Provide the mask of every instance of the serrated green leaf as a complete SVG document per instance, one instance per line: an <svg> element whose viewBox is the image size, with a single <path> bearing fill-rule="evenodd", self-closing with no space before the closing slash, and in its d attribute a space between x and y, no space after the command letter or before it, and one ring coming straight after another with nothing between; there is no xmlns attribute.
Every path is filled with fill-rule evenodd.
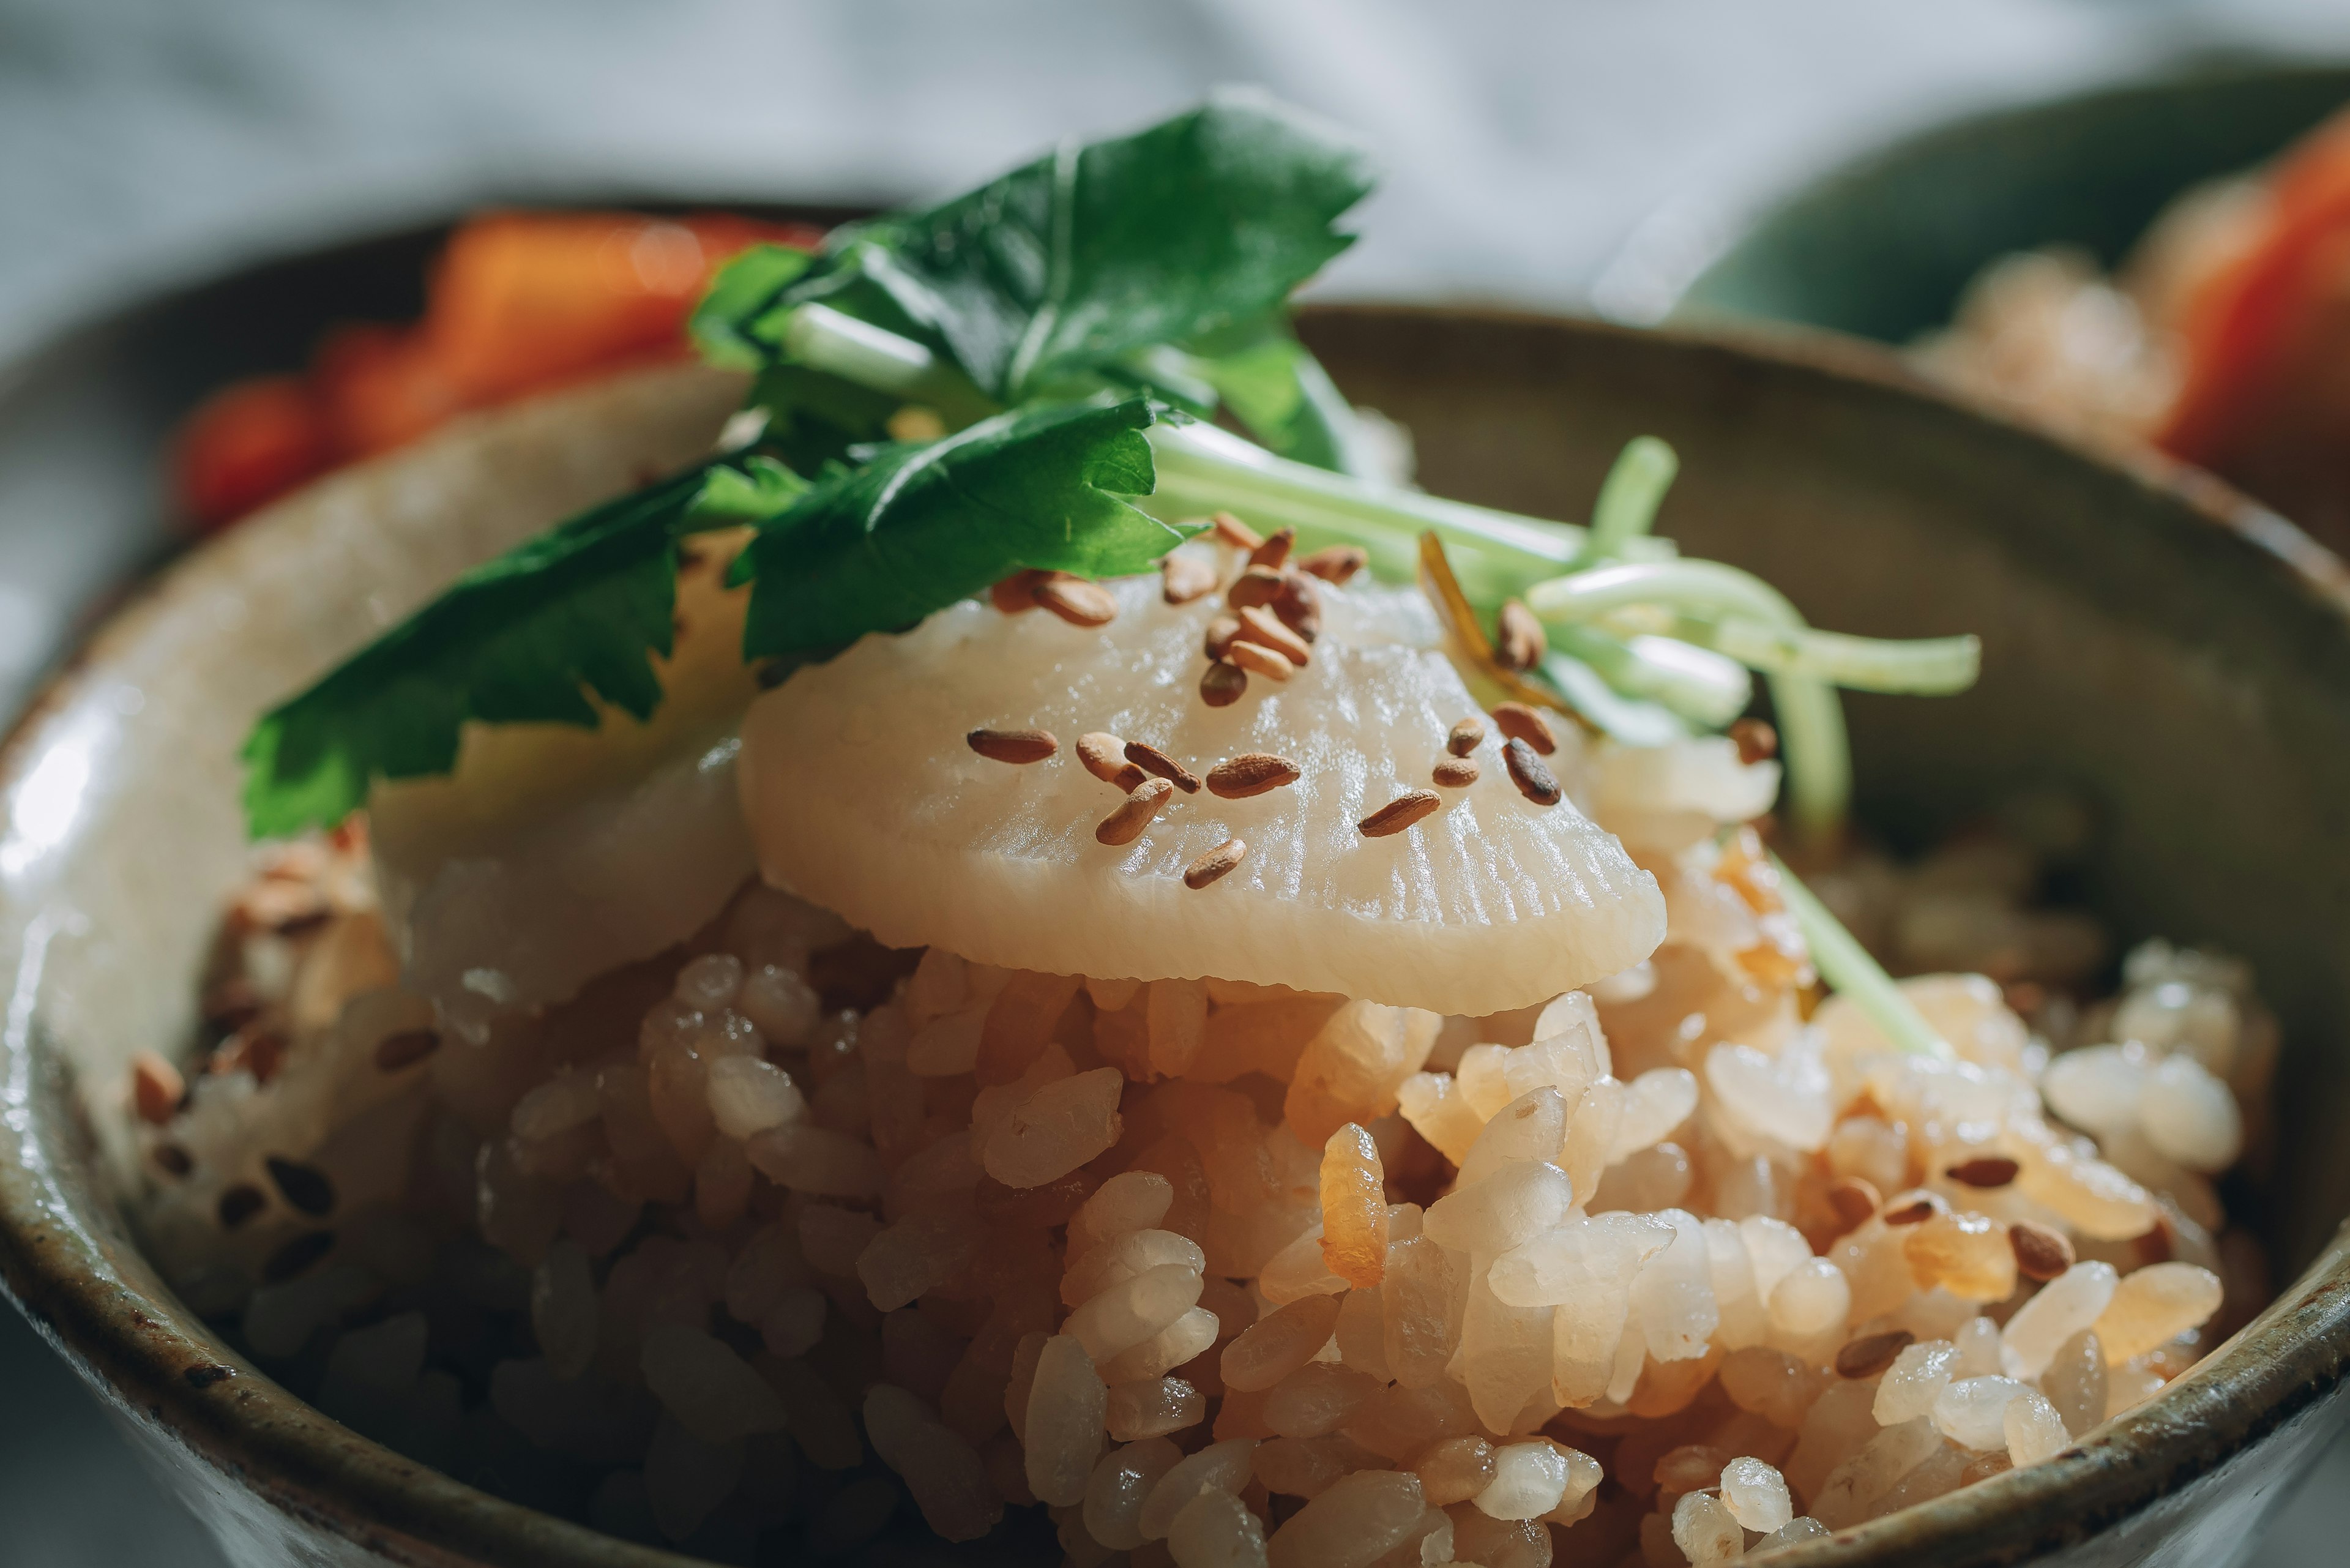
<svg viewBox="0 0 2350 1568"><path fill-rule="evenodd" d="M1318 361L1290 332L1284 320L1274 317L1236 328L1191 346L1187 367L1216 392L1226 407L1265 447L1284 457L1336 472L1367 475L1354 411Z"/></svg>
<svg viewBox="0 0 2350 1568"><path fill-rule="evenodd" d="M862 467L827 477L762 529L735 561L732 581L754 583L744 637L745 657L785 657L844 645L870 631L901 628L1024 567L1104 576L1144 571L1191 532L1150 519L1124 498L1150 493L1155 480L1150 447L1141 432L1154 421L1149 403L1135 398L1121 403L1036 406L997 416L934 443L892 445L872 453Z"/></svg>
<svg viewBox="0 0 2350 1568"><path fill-rule="evenodd" d="M773 348L781 343L781 312L813 300L918 337L957 364L985 394L1013 404L1151 345L1180 342L1276 311L1294 289L1352 242L1334 223L1370 189L1367 161L1357 145L1330 128L1254 90L1230 90L1195 110L1129 137L1066 147L941 207L885 216L838 234L804 279L775 291L774 309L744 329Z"/></svg>
<svg viewBox="0 0 2350 1568"><path fill-rule="evenodd" d="M771 358L768 348L751 335L749 326L770 310L785 288L806 274L815 257L809 251L772 244L752 244L723 265L689 319L689 335L705 359L723 369L757 369Z"/></svg>
<svg viewBox="0 0 2350 1568"><path fill-rule="evenodd" d="M782 495L772 464L752 472L756 458L738 454L714 460L600 506L463 575L439 598L257 722L243 752L247 769L244 801L253 835L269 837L334 824L363 804L374 781L445 773L454 767L464 722L555 722L591 728L599 721L591 695L643 720L663 697L650 658L672 651L678 540L688 533L738 523L722 509L693 514L713 484L733 499Z"/></svg>
<svg viewBox="0 0 2350 1568"><path fill-rule="evenodd" d="M758 523L774 517L809 489L809 483L782 462L763 454L754 454L739 467L723 465L708 471L701 490L687 507L685 521L689 529L719 528Z"/></svg>

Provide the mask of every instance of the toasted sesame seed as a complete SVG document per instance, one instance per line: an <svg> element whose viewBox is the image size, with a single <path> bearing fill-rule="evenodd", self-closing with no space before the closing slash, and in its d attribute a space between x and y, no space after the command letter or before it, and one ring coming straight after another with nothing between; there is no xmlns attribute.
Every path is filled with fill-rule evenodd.
<svg viewBox="0 0 2350 1568"><path fill-rule="evenodd" d="M1839 1376L1851 1380L1862 1380L1883 1373L1917 1337L1908 1329L1893 1329L1859 1337L1846 1343L1836 1354L1833 1365Z"/></svg>
<svg viewBox="0 0 2350 1568"><path fill-rule="evenodd" d="M298 1235L282 1245L264 1264L262 1273L265 1282L280 1283L302 1274L331 1251L335 1238L331 1231L319 1231Z"/></svg>
<svg viewBox="0 0 2350 1568"><path fill-rule="evenodd" d="M1751 717L1737 720L1730 726L1729 738L1735 743L1741 763L1750 764L1769 759L1776 755L1778 749L1778 737L1773 726L1763 721Z"/></svg>
<svg viewBox="0 0 2350 1568"><path fill-rule="evenodd" d="M1547 649L1546 638L1540 623L1523 603L1513 598L1505 601L1499 613L1495 652L1498 662L1510 670L1525 670L1539 663Z"/></svg>
<svg viewBox="0 0 2350 1568"><path fill-rule="evenodd" d="M1128 760L1148 773L1167 780L1188 794L1196 794L1201 787L1201 779L1159 749L1143 742L1130 742L1124 746L1124 753Z"/></svg>
<svg viewBox="0 0 2350 1568"><path fill-rule="evenodd" d="M1263 538L1234 514L1227 511L1215 513L1209 521L1221 543L1252 553L1263 545Z"/></svg>
<svg viewBox="0 0 2350 1568"><path fill-rule="evenodd" d="M968 732L966 742L973 752L991 760L1015 764L1032 763L1051 757L1057 751L1057 741L1050 732L1038 729L1003 730L982 728Z"/></svg>
<svg viewBox="0 0 2350 1568"><path fill-rule="evenodd" d="M1885 1224L1890 1227L1901 1227L1920 1223L1933 1216L1937 1207L1930 1198L1921 1196L1885 1210L1882 1217Z"/></svg>
<svg viewBox="0 0 2350 1568"><path fill-rule="evenodd" d="M224 1190L218 1200L217 1213L220 1223L225 1229L234 1230L242 1225L266 1206L266 1197L258 1188L250 1183L237 1183Z"/></svg>
<svg viewBox="0 0 2350 1568"><path fill-rule="evenodd" d="M331 1180L315 1167L274 1156L265 1158L265 1167L272 1180L290 1206L303 1213L317 1217L328 1213L334 1208L335 1193Z"/></svg>
<svg viewBox="0 0 2350 1568"><path fill-rule="evenodd" d="M259 999L251 980L240 974L224 979L205 992L200 1004L203 1019L209 1027L224 1033L233 1033L253 1019L260 1010Z"/></svg>
<svg viewBox="0 0 2350 1568"><path fill-rule="evenodd" d="M1076 753L1082 765L1097 778L1123 791L1131 791L1144 777L1142 770L1125 759L1125 741L1112 733L1097 732L1081 735L1076 743Z"/></svg>
<svg viewBox="0 0 2350 1568"><path fill-rule="evenodd" d="M1300 569L1333 584L1344 584L1367 566L1367 552L1357 545L1331 545L1311 553L1296 561Z"/></svg>
<svg viewBox="0 0 2350 1568"><path fill-rule="evenodd" d="M1278 618L1309 644L1318 639L1321 622L1321 600L1312 578L1293 568L1283 574L1281 593L1271 607Z"/></svg>
<svg viewBox="0 0 2350 1568"><path fill-rule="evenodd" d="M1232 838L1193 861L1183 873L1183 879L1188 888L1199 890L1218 880L1238 867L1245 857L1247 847L1243 839Z"/></svg>
<svg viewBox="0 0 2350 1568"><path fill-rule="evenodd" d="M1359 822L1358 826L1364 836L1374 837L1389 836L1405 830L1439 809L1442 798L1431 790L1412 790L1399 795Z"/></svg>
<svg viewBox="0 0 2350 1568"><path fill-rule="evenodd" d="M1837 1180L1827 1189L1826 1199L1842 1228L1840 1234L1857 1228L1874 1216L1881 1205L1881 1195L1874 1184L1862 1178L1847 1177Z"/></svg>
<svg viewBox="0 0 2350 1568"><path fill-rule="evenodd" d="M2006 1156L1978 1156L1946 1168L1944 1174L1950 1180L1978 1189L1996 1189L2013 1183L2020 1168L2018 1161Z"/></svg>
<svg viewBox="0 0 2350 1568"><path fill-rule="evenodd" d="M178 1068L154 1052L142 1050L132 1056L131 1070L134 1106L140 1118L154 1126L167 1125L176 1115L185 1092L185 1079Z"/></svg>
<svg viewBox="0 0 2350 1568"><path fill-rule="evenodd" d="M1217 576L1212 566L1194 556L1172 553L1161 558L1163 598L1169 605L1179 605L1191 602L1212 591L1216 585Z"/></svg>
<svg viewBox="0 0 2350 1568"><path fill-rule="evenodd" d="M1485 726L1480 719L1468 718L1461 721L1453 726L1448 736L1447 750L1453 757L1467 757L1482 744L1486 735Z"/></svg>
<svg viewBox="0 0 2350 1568"><path fill-rule="evenodd" d="M164 1142L156 1145L151 1153L154 1163L168 1174L175 1178L184 1178L193 1169L193 1159L184 1147L173 1143Z"/></svg>
<svg viewBox="0 0 2350 1568"><path fill-rule="evenodd" d="M1263 607L1251 607L1239 611L1241 626L1239 639L1271 649L1285 657L1292 664L1302 667L1309 661L1310 649L1301 638Z"/></svg>
<svg viewBox="0 0 2350 1568"><path fill-rule="evenodd" d="M1247 671L1253 671L1277 681L1285 681L1295 668L1287 659L1272 650L1253 643L1236 641L1227 649L1225 657L1231 664Z"/></svg>
<svg viewBox="0 0 2350 1568"><path fill-rule="evenodd" d="M993 584L990 590L991 602L997 610L1006 614L1019 614L1037 607L1036 587L1046 574L1034 569L1024 569Z"/></svg>
<svg viewBox="0 0 2350 1568"><path fill-rule="evenodd" d="M2028 1220L2013 1220L2009 1226L2009 1239L2020 1272L2024 1278L2043 1282L2056 1278L2074 1264L2075 1251L2071 1241L2060 1232Z"/></svg>
<svg viewBox="0 0 2350 1568"><path fill-rule="evenodd" d="M1107 624L1117 617L1117 605L1114 597L1098 584L1065 573L1047 573L1034 590L1036 603L1070 624L1089 628Z"/></svg>
<svg viewBox="0 0 2350 1568"><path fill-rule="evenodd" d="M1496 726L1506 738L1522 740L1540 755L1551 755L1557 750L1555 735L1547 718L1537 710L1522 702L1507 701L1495 706L1491 711Z"/></svg>
<svg viewBox="0 0 2350 1568"><path fill-rule="evenodd" d="M1503 747L1503 758L1508 774L1522 794L1537 805L1547 806L1555 805L1562 797L1562 791L1554 775L1531 746L1522 739L1513 737Z"/></svg>
<svg viewBox="0 0 2350 1568"><path fill-rule="evenodd" d="M1222 659L1241 631L1241 623L1235 615L1219 615L1209 623L1204 639L1204 652L1211 660Z"/></svg>
<svg viewBox="0 0 2350 1568"><path fill-rule="evenodd" d="M439 1033L430 1029L415 1029L396 1033L384 1038L375 1046L374 1060L378 1069L388 1073L400 1071L431 1056L441 1044Z"/></svg>
<svg viewBox="0 0 2350 1568"><path fill-rule="evenodd" d="M1481 769L1475 762L1468 758L1449 756L1437 762L1432 770L1432 781L1440 786L1446 788L1463 788L1475 783L1481 775Z"/></svg>
<svg viewBox="0 0 2350 1568"><path fill-rule="evenodd" d="M1112 846L1127 845L1141 834L1170 797L1175 786L1164 778L1148 778L1134 787L1126 800L1097 826L1095 836L1099 843Z"/></svg>
<svg viewBox="0 0 2350 1568"><path fill-rule="evenodd" d="M1251 566L1233 581L1225 597L1227 606L1235 611L1253 607L1273 605L1281 595L1283 585L1282 575L1277 569L1263 566Z"/></svg>
<svg viewBox="0 0 2350 1568"><path fill-rule="evenodd" d="M1253 567L1268 567L1278 571L1288 560L1295 541L1295 529L1285 525L1268 536L1250 553L1250 565Z"/></svg>
<svg viewBox="0 0 2350 1568"><path fill-rule="evenodd" d="M1302 774L1296 763L1277 754L1257 753L1240 755L1217 764L1205 777L1208 791L1222 798L1250 798L1295 783Z"/></svg>
<svg viewBox="0 0 2350 1568"><path fill-rule="evenodd" d="M1244 694L1247 687L1247 673L1233 664L1212 661L1202 674L1199 692L1208 707L1218 708L1232 705Z"/></svg>

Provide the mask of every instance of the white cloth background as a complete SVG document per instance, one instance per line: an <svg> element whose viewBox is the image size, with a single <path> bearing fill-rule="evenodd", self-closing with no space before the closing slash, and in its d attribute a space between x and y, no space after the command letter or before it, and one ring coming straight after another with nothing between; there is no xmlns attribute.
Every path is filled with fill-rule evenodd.
<svg viewBox="0 0 2350 1568"><path fill-rule="evenodd" d="M2350 55L2349 0L0 0L0 358L134 292L266 253L491 196L614 187L719 194L857 198L941 192L1006 165L1059 134L1141 124L1222 81L1254 81L1363 130L1388 175L1327 287L1354 295L1500 298L1546 306L1641 304L1637 278L1607 268L1636 234L1646 254L1701 244L1741 213L1863 145L1955 114L2142 72L2188 55L2230 50ZM11 1314L0 1314L0 1559L29 1568L194 1568L215 1561L185 1520L155 1495L59 1366ZM2268 1562L2333 1563L2350 1521L2350 1450L2341 1450L2263 1555ZM8 588L5 527L0 527L0 596Z"/></svg>

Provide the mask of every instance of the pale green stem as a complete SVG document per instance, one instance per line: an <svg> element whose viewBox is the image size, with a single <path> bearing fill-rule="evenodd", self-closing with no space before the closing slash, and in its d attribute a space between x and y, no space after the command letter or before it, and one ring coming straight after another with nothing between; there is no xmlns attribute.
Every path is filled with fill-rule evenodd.
<svg viewBox="0 0 2350 1568"><path fill-rule="evenodd" d="M1906 1053L1952 1062L1957 1054L1925 1019L1905 992L1859 942L1775 854L1772 858L1781 877L1781 894L1806 942L1813 961L1824 983L1861 1009L1895 1047Z"/></svg>
<svg viewBox="0 0 2350 1568"><path fill-rule="evenodd" d="M1775 588L1751 574L1719 563L1697 560L1607 565L1533 585L1523 596L1530 608L1546 621L1572 624L1634 605L1659 605L1698 616L1740 615L1771 625L1804 629L1802 616ZM1849 803L1851 781L1848 739L1834 688L1813 677L1773 673L1769 678L1786 764L1789 805L1795 826L1808 837L1824 837L1840 826Z"/></svg>
<svg viewBox="0 0 2350 1568"><path fill-rule="evenodd" d="M951 425L969 424L997 411L997 406L952 367L941 362L924 345L819 304L806 304L792 311L783 331L782 350L792 360L860 385L931 408Z"/></svg>
<svg viewBox="0 0 2350 1568"><path fill-rule="evenodd" d="M1678 472L1678 456L1669 444L1655 437L1639 436L1627 443L1604 481L1594 506L1590 535L1578 565L1587 565L1621 556L1632 540L1650 534L1657 511Z"/></svg>
<svg viewBox="0 0 2350 1568"><path fill-rule="evenodd" d="M1720 655L1677 639L1646 635L1622 639L1589 627L1561 623L1549 628L1551 647L1587 665L1626 696L1654 701L1706 731L1720 731L1744 711L1752 698L1752 680L1743 666Z"/></svg>
<svg viewBox="0 0 2350 1568"><path fill-rule="evenodd" d="M1261 531L1289 525L1344 533L1365 524L1411 539L1433 528L1448 545L1465 545L1531 571L1555 572L1576 557L1586 530L1373 483L1283 458L1219 428L1205 423L1162 421L1148 431L1157 459L1158 497L1177 498L1203 509L1227 508L1244 514Z"/></svg>
<svg viewBox="0 0 2350 1568"><path fill-rule="evenodd" d="M1713 619L1682 616L1669 633L1675 639L1710 649L1766 674L1811 678L1847 689L1910 695L1947 695L1971 687L1980 673L1981 643L1974 636L1899 640L1871 639L1805 628L1777 627L1738 616Z"/></svg>

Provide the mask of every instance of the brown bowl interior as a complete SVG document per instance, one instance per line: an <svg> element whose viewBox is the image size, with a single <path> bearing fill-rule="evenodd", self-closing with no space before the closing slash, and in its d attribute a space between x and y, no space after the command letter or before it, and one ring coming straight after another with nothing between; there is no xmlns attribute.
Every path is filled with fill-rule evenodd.
<svg viewBox="0 0 2350 1568"><path fill-rule="evenodd" d="M2063 1460L1970 1490L1780 1560L1802 1563L2004 1562L2046 1551L2085 1564L2237 1539L2343 1411L2334 1396L2350 1333L2350 1265L2328 1245L2350 1201L2350 1158L2327 1131L2345 1108L2345 1023L2350 1023L2350 596L2339 565L2269 515L2189 475L2104 466L2028 432L1959 410L1856 349L1769 348L1477 313L1355 308L1313 312L1305 329L1343 387L1411 427L1430 490L1551 516L1579 517L1617 447L1644 431L1673 441L1684 464L1659 525L1690 550L1763 570L1820 623L1867 633L1981 632L1985 679L1960 700L1850 701L1865 815L1897 840L1916 841L2023 784L2060 783L2095 802L2100 830L2079 889L2120 931L2216 944L2250 956L2286 1026L2281 1161L2266 1189L2230 1194L2257 1218L2292 1288L2272 1312L2175 1388ZM15 979L0 1046L0 1270L12 1292L92 1378L244 1561L634 1565L680 1562L498 1501L379 1449L286 1395L179 1307L129 1241L113 1199L125 1163L117 1110L130 1053L183 1038L211 911L240 866L234 748L250 715L421 599L459 567L708 441L734 390L728 379L689 369L622 379L496 417L309 492L181 567L105 632L17 732L0 767L0 958Z"/></svg>

